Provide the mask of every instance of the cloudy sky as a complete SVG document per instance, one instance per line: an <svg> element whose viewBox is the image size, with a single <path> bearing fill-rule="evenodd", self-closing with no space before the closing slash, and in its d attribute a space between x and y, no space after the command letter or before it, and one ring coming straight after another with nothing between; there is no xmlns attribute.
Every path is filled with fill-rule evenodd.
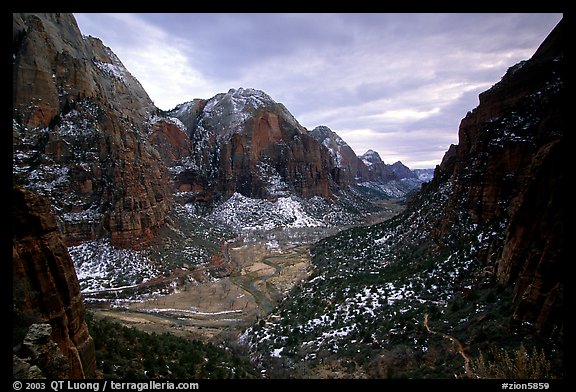
<svg viewBox="0 0 576 392"><path fill-rule="evenodd" d="M133 14L74 14L83 34L98 37L113 50L128 69L141 83L158 107L167 110L195 98L208 98L232 88L250 87L262 90L278 102L282 102L301 124L310 130L319 125L326 125L336 132L360 155L370 148L379 153L387 164L400 160L411 168L431 168L438 164L451 143L458 143L457 133L460 120L478 104L478 94L498 82L508 68L519 61L529 58L563 16L555 13L523 14L307 14L303 13L289 14Z"/></svg>

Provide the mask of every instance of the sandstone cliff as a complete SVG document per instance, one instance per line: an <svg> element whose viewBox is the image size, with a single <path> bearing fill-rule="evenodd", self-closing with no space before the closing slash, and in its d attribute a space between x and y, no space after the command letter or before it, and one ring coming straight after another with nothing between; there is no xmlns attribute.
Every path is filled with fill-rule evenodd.
<svg viewBox="0 0 576 392"><path fill-rule="evenodd" d="M369 168L354 152L348 144L334 132L329 128L325 126L318 126L311 131L310 135L316 139L320 143L328 149L334 163L333 176L337 183L342 186L368 181L372 179L370 175Z"/></svg>
<svg viewBox="0 0 576 392"><path fill-rule="evenodd" d="M462 120L459 131L459 144L451 146L440 165L436 169L434 178L413 203L413 208L432 195L445 194L435 206L439 214L433 232L440 247L459 241L461 233L471 226L494 227L496 231L503 231L502 236L494 236L487 250L478 253L477 257L493 274L498 283L505 286L513 284L515 309L512 325L519 326L524 322L530 324L535 331L545 336L561 336L563 332L562 306L563 302L563 248L565 208L561 198L565 184L567 164L567 149L564 134L567 127L565 105L567 101L565 52L566 42L565 24L562 20L532 57L510 68L500 82L480 96L480 104Z"/></svg>
<svg viewBox="0 0 576 392"><path fill-rule="evenodd" d="M130 74L115 55L96 38L82 36L71 14L13 14L13 117L14 175L17 182L51 198L59 219L59 225L68 246L109 235L114 246L135 247L146 244L152 237L155 229L162 225L171 207L171 189L170 176L159 153L152 145L163 138L173 141L178 145L170 152L179 155L188 148L178 140L178 133L168 125L162 126L158 122L153 130L149 119L157 110L140 84Z"/></svg>
<svg viewBox="0 0 576 392"><path fill-rule="evenodd" d="M134 248L145 247L171 211L174 191L188 193L186 200L213 204L238 192L248 197L272 199L292 195L308 198L315 196L332 198L336 192L358 182L373 180L384 182L395 175L385 167L373 174L342 140L327 146L318 141L320 131L307 132L281 103L277 103L262 91L241 88L218 94L210 99L198 99L178 106L166 114L156 108L140 84L126 69L112 51L96 38L82 36L71 14L13 14L13 116L14 176L17 183L51 198L65 243L70 246L109 236L113 246Z"/></svg>
<svg viewBox="0 0 576 392"><path fill-rule="evenodd" d="M177 106L169 115L176 117L187 127L192 143L193 153L184 169L177 177L178 188L194 190L209 200L219 194L229 196L237 192L252 198L273 198L293 193L306 198L314 196L331 197L336 185L330 171L334 165L327 149L318 143L296 120L282 104L274 102L267 94L257 90L240 88L219 94L206 101L198 100Z"/></svg>
<svg viewBox="0 0 576 392"><path fill-rule="evenodd" d="M97 97L107 102L123 115L135 122L140 122L148 117L148 112L155 110L154 105L140 84L124 67L120 61L109 48L105 47L98 38L82 36L74 18L71 14L13 14L13 110L22 120L22 124L28 127L48 126L51 120L58 115L70 101L88 97Z"/></svg>
<svg viewBox="0 0 576 392"><path fill-rule="evenodd" d="M94 378L96 369L94 345L84 320L85 309L80 292L80 288L71 259L58 233L55 217L51 209L49 200L23 188L13 188L13 245L12 268L13 294L13 341L16 357L13 368L18 368L22 377L38 376L62 378ZM30 367L35 367L36 373L30 374Z"/></svg>

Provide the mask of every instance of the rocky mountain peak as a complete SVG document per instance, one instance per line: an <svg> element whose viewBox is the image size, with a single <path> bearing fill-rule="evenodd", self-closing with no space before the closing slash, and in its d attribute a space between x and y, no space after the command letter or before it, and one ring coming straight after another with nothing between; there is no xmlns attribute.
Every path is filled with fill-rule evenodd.
<svg viewBox="0 0 576 392"><path fill-rule="evenodd" d="M13 169L15 181L51 199L58 214L60 227L67 245L110 235L114 244L125 247L142 246L153 236L154 229L160 226L171 207L171 195L169 174L157 151L147 139L150 132L149 116L157 110L139 82L133 78L120 61L99 39L83 37L72 15L64 14L13 14Z"/></svg>
<svg viewBox="0 0 576 392"><path fill-rule="evenodd" d="M290 193L306 197L319 195L330 197L335 184L330 174L331 161L327 151L317 143L282 104L274 101L267 93L251 88L237 88L216 95L208 100L196 100L176 107L167 114L178 118L186 126L191 142L192 153L177 175L177 186L183 190L194 191L205 199L213 199L218 193L230 196L236 193L255 198L273 198Z"/></svg>
<svg viewBox="0 0 576 392"><path fill-rule="evenodd" d="M413 178L417 178L417 175L400 161L398 161L388 166L397 177L399 179Z"/></svg>
<svg viewBox="0 0 576 392"><path fill-rule="evenodd" d="M323 125L319 125L313 129L310 133L315 135L315 139L323 141L329 139L337 144L342 145L347 145L345 141L335 132L331 130L328 126Z"/></svg>
<svg viewBox="0 0 576 392"><path fill-rule="evenodd" d="M336 132L332 131L328 126L321 125L314 128L310 133L313 137L321 143L328 148L336 149L337 150L343 148L351 148Z"/></svg>
<svg viewBox="0 0 576 392"><path fill-rule="evenodd" d="M359 158L363 160L366 165L369 166L375 163L380 163L384 164L384 162L381 158L379 154L375 151L371 149L369 149L362 155Z"/></svg>
<svg viewBox="0 0 576 392"><path fill-rule="evenodd" d="M370 148L367 152L359 157L366 166L367 166L370 173L370 179L377 182L384 183L392 181L398 180L398 178L389 165L385 164L385 163L377 152L371 149Z"/></svg>
<svg viewBox="0 0 576 392"><path fill-rule="evenodd" d="M268 112L280 117L302 133L306 131L282 104L277 103L267 94L260 90L249 88L240 88L236 89L231 89L226 93L221 93L216 95L207 101L198 120L198 125L214 132L221 138L230 138L233 134L243 132L247 121L259 113Z"/></svg>
<svg viewBox="0 0 576 392"><path fill-rule="evenodd" d="M220 93L209 99L204 109L205 113L215 116L221 116L228 113L233 114L237 114L241 112L251 111L275 104L271 97L262 91L251 88L243 88L241 87L237 89L231 89L226 93Z"/></svg>
<svg viewBox="0 0 576 392"><path fill-rule="evenodd" d="M159 234L172 230L181 238L206 241L204 226L192 233L179 219L189 207L207 206L225 221L243 225L255 209L266 209L253 223L270 220L267 211L280 215L278 226L302 227L328 224L332 218L321 211L347 187L369 193L390 183L417 188L422 183L401 161L388 166L373 149L360 157L331 129L322 125L308 133L283 105L258 89L240 88L183 104L166 113L156 108L144 90L109 48L96 38L82 36L71 14L13 14L13 170L15 186L13 196L13 300L21 347L14 347L20 374L39 374L30 360L48 357L55 370L41 369L40 374L56 378L94 376L94 347L83 319L84 309L70 254L81 262L97 260L101 271L118 268L145 269L150 265L130 262L125 255L147 246L157 237L164 246L172 246L172 239ZM372 348L371 361L403 362L410 369L417 359L429 370L432 363L447 363L436 354L445 349L431 338L427 311L434 317L432 328L468 336L468 330L476 329L465 344L478 350L492 331L485 324L520 336L527 331L561 342L563 335L563 280L567 143L565 139L567 90L565 25L562 21L530 59L511 67L498 84L480 95L480 104L461 121L458 145L451 146L431 180L410 202L405 212L380 224L351 229L318 244L311 252L316 276L285 302L297 309L277 323L279 334L289 330L290 336L274 341L271 353L303 350L301 358L324 360L324 355L335 348L335 339L350 339L336 354L358 353L355 344ZM256 344L268 344L275 321L269 319L255 331L266 339L255 339ZM492 320L492 309L510 313L510 327L502 317ZM318 215L305 214L297 197L304 198ZM112 258L103 249L133 248ZM186 258L194 246L187 247L175 258ZM407 190L398 188L391 197L406 196ZM301 311L307 306L317 306L317 313ZM150 267L150 279L161 271ZM193 260L206 262L204 253ZM232 208L247 214L229 214ZM315 301L321 292L326 301ZM425 315L422 327L416 324Z"/></svg>

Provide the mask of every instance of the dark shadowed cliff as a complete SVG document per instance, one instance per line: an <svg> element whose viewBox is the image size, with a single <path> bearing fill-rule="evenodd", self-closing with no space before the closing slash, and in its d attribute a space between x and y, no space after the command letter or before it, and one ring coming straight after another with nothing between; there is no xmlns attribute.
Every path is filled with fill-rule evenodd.
<svg viewBox="0 0 576 392"><path fill-rule="evenodd" d="M457 227L464 219L472 224L503 227L503 238L494 240L487 251L476 256L494 273L499 285L514 285L514 324L519 325L525 321L532 324L538 333L557 336L562 334L563 279L562 274L566 211L562 196L566 187L567 151L565 136L567 125L567 87L565 50L566 46L566 25L562 20L530 59L511 67L499 83L480 95L480 104L462 120L459 131L459 144L450 148L436 172L433 180L418 198L423 199L449 184L452 190L445 203L438 206L442 210L435 234L440 242L451 235L458 241Z"/></svg>
<svg viewBox="0 0 576 392"><path fill-rule="evenodd" d="M96 369L96 361L93 342L84 319L85 309L73 264L58 232L55 217L51 209L49 200L25 189L13 188L12 282L13 286L13 344L15 348L14 355L19 357L14 362L15 377L22 378L32 377L34 373L30 373L30 367L36 366L41 372L34 375L52 378L94 378Z"/></svg>
<svg viewBox="0 0 576 392"><path fill-rule="evenodd" d="M284 377L300 376L410 378L490 378L497 374L512 378L564 377L564 280L566 264L566 180L568 167L567 121L568 83L565 54L567 42L565 23L561 21L531 58L510 68L500 81L481 95L478 107L466 115L459 128L459 144L450 146L432 179L410 200L404 212L382 223L348 230L319 241L311 249L314 273L292 297L286 299L262 325L250 327L240 339L269 373Z"/></svg>

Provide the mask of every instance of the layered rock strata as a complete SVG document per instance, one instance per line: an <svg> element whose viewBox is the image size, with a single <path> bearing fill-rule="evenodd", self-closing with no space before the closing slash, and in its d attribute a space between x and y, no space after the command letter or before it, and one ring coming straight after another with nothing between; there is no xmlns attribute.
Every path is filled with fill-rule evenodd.
<svg viewBox="0 0 576 392"><path fill-rule="evenodd" d="M162 161L162 157L148 139L151 132L154 141L162 134L174 134L167 126L163 133L156 128L151 130L150 118L158 111L138 81L132 77L112 51L95 38L82 36L71 14L13 14L13 119L14 173L17 182L51 198L59 218L59 224L66 245L74 245L109 235L114 246L137 247L145 245L153 236L155 229L162 225L171 207L170 175Z"/></svg>
<svg viewBox="0 0 576 392"><path fill-rule="evenodd" d="M462 120L459 130L459 144L451 146L436 170L433 181L424 187L423 191L413 203L449 188L450 192L437 207L439 220L434 226L434 234L442 247L460 239L458 230L471 226L493 227L496 233L487 250L478 254L478 258L493 272L495 280L503 286L513 285L515 308L512 325L530 325L543 336L561 336L563 332L563 279L562 275L565 228L564 219L566 210L561 196L565 190L567 153L565 135L567 114L565 103L567 99L565 57L566 37L565 24L562 20L530 59L511 67L498 84L480 95L480 104Z"/></svg>
<svg viewBox="0 0 576 392"><path fill-rule="evenodd" d="M14 351L20 359L15 360L15 369L24 362L28 362L24 369L36 366L36 374L46 377L69 378L94 378L96 370L96 362L94 344L84 319L85 309L73 264L57 230L56 219L51 209L49 200L23 188L13 188L13 247L12 252L13 312L14 345L22 344L22 349ZM26 377L26 370L21 375Z"/></svg>

